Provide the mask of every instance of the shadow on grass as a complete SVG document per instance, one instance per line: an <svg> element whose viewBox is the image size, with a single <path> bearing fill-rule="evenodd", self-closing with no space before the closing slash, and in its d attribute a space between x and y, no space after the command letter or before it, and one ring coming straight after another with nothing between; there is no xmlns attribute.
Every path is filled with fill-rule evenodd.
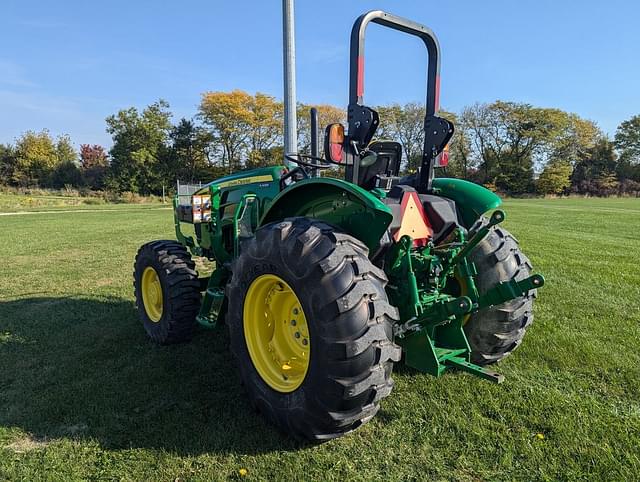
<svg viewBox="0 0 640 482"><path fill-rule="evenodd" d="M116 449L143 448L161 449L184 455L207 453L251 454L300 448L300 444L281 435L253 411L240 385L228 347L228 337L225 329L211 331L199 330L192 343L160 348L147 340L132 301L116 298L56 298L38 297L0 303L0 425L22 429L38 439L70 438L97 441L103 448Z"/></svg>

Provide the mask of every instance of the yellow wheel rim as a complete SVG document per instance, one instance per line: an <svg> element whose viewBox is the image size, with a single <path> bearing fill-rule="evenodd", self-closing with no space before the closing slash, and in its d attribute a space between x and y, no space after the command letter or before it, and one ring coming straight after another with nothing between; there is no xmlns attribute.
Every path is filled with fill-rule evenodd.
<svg viewBox="0 0 640 482"><path fill-rule="evenodd" d="M272 274L264 274L255 279L249 287L244 301L243 318L243 328L248 351L254 366L263 380L274 390L285 393L295 391L302 383L308 370L311 345L306 317L299 300L292 288L281 278Z"/></svg>
<svg viewBox="0 0 640 482"><path fill-rule="evenodd" d="M162 316L163 308L163 298L162 287L157 273L154 268L149 266L143 272L141 282L141 293L145 311L149 319L153 322L159 322Z"/></svg>

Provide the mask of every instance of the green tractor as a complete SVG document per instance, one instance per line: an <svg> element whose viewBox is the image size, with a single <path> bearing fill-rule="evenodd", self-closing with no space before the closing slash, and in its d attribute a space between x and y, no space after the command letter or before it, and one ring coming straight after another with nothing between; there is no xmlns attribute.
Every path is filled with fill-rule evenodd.
<svg viewBox="0 0 640 482"><path fill-rule="evenodd" d="M301 439L326 440L348 433L374 417L381 401L392 392L392 364L400 362L436 377L453 368L499 383L503 377L486 368L516 350L533 319L532 303L544 277L532 273L532 266L511 234L498 225L505 219L500 197L480 186L463 180L434 177L434 168L447 164L447 146L455 126L438 115L440 49L433 31L419 24L376 10L358 17L351 34L350 85L347 131L338 123L326 127L323 157L316 152L286 156L290 166L267 167L240 172L209 183L191 195L174 198L176 241L154 241L141 246L135 261L135 295L140 317L150 338L161 345L187 341L198 324L213 328L226 322L242 381L253 406L283 431ZM363 103L364 32L370 21L423 39L428 52L425 138L420 170L415 176L399 177L402 147L398 142L373 140L379 121L377 112ZM192 256L208 258L216 264L211 276L198 276ZM345 180L316 175L335 163L344 169Z"/></svg>

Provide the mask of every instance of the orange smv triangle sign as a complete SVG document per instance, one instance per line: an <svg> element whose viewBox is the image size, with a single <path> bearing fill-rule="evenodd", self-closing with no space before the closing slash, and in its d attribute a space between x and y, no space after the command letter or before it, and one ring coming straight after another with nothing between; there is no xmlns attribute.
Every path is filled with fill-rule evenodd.
<svg viewBox="0 0 640 482"><path fill-rule="evenodd" d="M397 243L402 236L407 235L414 239L414 245L419 246L423 246L427 243L428 239L432 237L433 231L424 212L424 210L416 192L405 192L401 202L401 223L399 228L393 236L394 239Z"/></svg>

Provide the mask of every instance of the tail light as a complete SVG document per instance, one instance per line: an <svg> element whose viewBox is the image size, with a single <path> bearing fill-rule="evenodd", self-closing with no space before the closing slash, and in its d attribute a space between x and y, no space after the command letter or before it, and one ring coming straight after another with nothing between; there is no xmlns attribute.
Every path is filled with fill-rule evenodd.
<svg viewBox="0 0 640 482"><path fill-rule="evenodd" d="M448 166L449 160L449 145L447 144L441 153L437 156L436 157L434 163L434 167L444 167Z"/></svg>

